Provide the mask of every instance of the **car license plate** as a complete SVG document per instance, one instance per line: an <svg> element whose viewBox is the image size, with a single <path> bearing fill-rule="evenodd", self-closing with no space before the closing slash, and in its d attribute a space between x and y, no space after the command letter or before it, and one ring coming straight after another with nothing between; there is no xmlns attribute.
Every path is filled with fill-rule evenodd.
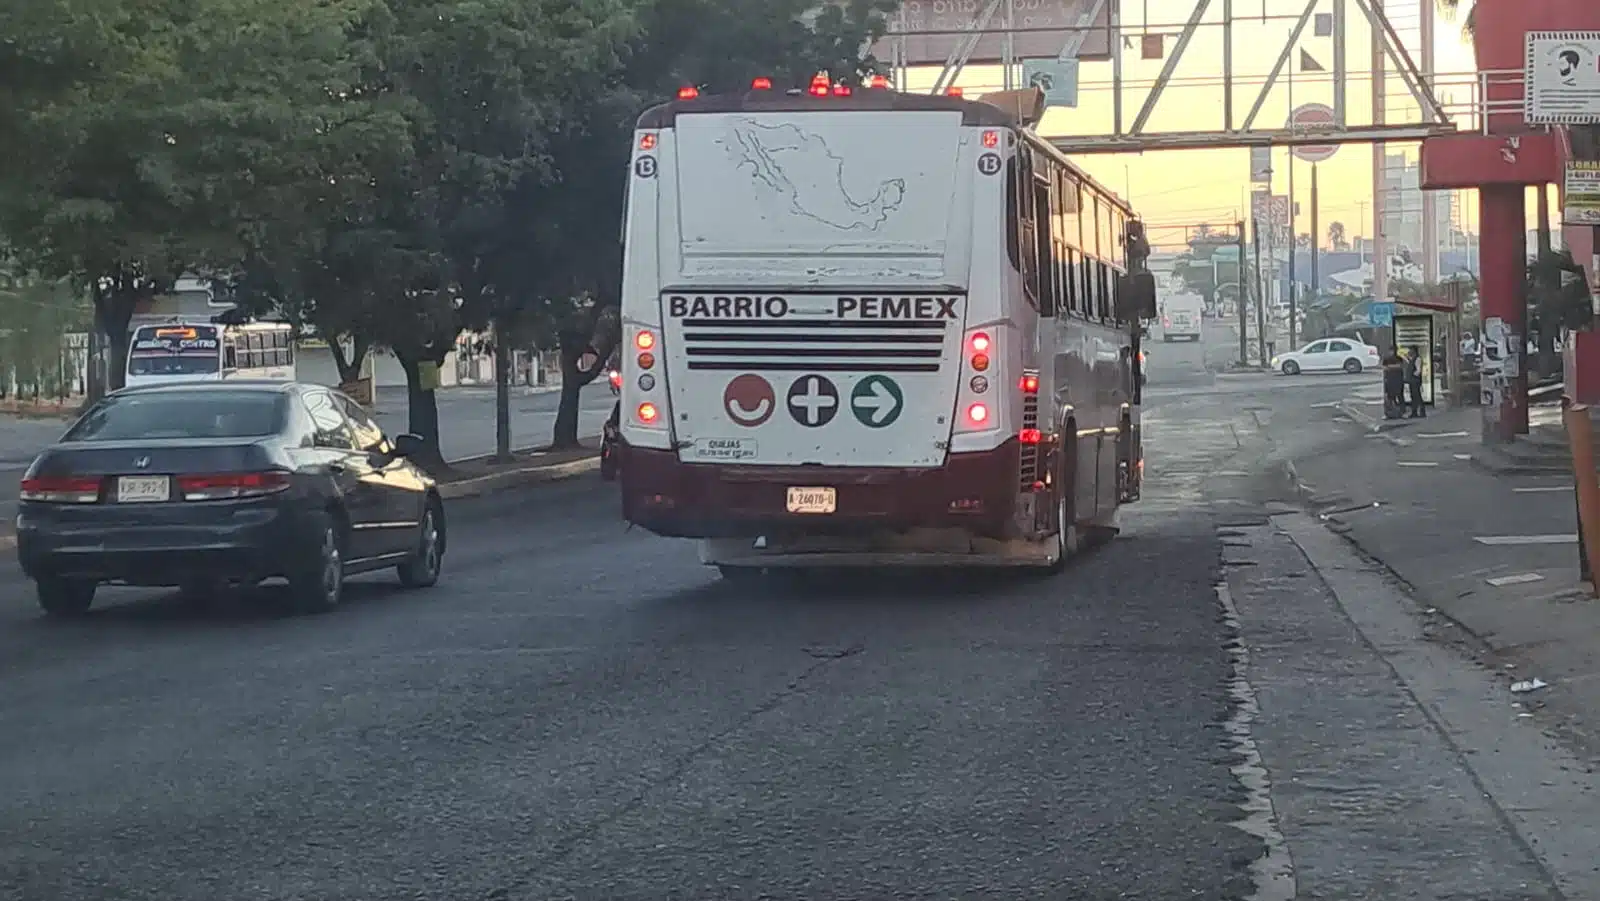
<svg viewBox="0 0 1600 901"><path fill-rule="evenodd" d="M122 476L117 481L117 502L122 503L164 502L170 499L170 480L164 476Z"/></svg>
<svg viewBox="0 0 1600 901"><path fill-rule="evenodd" d="M787 492L787 509L789 513L812 514L827 514L836 512L836 489L832 487L788 487Z"/></svg>

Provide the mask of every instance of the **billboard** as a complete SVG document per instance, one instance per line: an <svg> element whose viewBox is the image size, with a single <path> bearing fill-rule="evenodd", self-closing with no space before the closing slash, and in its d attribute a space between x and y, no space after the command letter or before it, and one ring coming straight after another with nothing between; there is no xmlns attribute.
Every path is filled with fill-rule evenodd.
<svg viewBox="0 0 1600 901"><path fill-rule="evenodd" d="M1524 117L1529 124L1584 124L1600 122L1600 32L1575 32L1527 32L1526 39Z"/></svg>
<svg viewBox="0 0 1600 901"><path fill-rule="evenodd" d="M1012 44L1012 60L1057 58L1084 14L1100 1L1101 8L1085 35L1077 58L1089 60L1110 59L1110 8L1117 0L1002 0L1001 6L989 20L967 63L976 65L997 64L1005 60L1008 3ZM960 41L987 9L989 0L905 0L889 18L887 35L873 46L872 55L885 62L897 60L894 50L898 42L904 49L898 60L908 66L942 66Z"/></svg>

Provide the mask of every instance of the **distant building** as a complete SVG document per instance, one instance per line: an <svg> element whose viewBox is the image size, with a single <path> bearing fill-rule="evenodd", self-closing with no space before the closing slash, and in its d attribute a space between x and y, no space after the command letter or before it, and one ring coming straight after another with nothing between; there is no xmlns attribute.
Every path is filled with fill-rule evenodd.
<svg viewBox="0 0 1600 901"><path fill-rule="evenodd" d="M1423 248L1423 193L1420 187L1420 163L1411 160L1405 153L1387 153L1385 157L1381 190L1384 209L1381 226L1391 251L1403 248L1420 258ZM1434 192L1436 234L1441 247L1451 245L1454 234L1465 229L1457 228L1459 200L1455 191Z"/></svg>

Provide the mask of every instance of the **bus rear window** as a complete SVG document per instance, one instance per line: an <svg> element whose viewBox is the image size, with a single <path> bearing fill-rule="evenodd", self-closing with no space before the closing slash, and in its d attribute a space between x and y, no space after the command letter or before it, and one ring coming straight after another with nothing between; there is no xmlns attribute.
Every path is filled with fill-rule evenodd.
<svg viewBox="0 0 1600 901"><path fill-rule="evenodd" d="M63 441L80 442L163 439L249 438L274 434L280 430L286 408L284 395L276 392L204 391L120 395L105 398L68 431Z"/></svg>

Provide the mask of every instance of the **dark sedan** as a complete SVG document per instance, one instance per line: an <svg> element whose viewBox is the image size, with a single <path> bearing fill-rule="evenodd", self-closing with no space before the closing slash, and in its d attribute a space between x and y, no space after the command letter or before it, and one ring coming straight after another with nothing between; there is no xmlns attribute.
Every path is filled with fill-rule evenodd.
<svg viewBox="0 0 1600 901"><path fill-rule="evenodd" d="M252 585L271 578L286 578L295 608L311 613L337 606L346 576L393 567L406 587L431 587L438 579L446 542L445 512L433 478L408 460L420 443L412 434L389 440L369 414L345 395L323 387L286 382L235 381L138 387L115 392L94 405L53 445L36 457L21 484L16 546L22 569L36 583L39 603L51 615L74 615L88 610L101 583L179 588L199 599L226 585Z"/></svg>

